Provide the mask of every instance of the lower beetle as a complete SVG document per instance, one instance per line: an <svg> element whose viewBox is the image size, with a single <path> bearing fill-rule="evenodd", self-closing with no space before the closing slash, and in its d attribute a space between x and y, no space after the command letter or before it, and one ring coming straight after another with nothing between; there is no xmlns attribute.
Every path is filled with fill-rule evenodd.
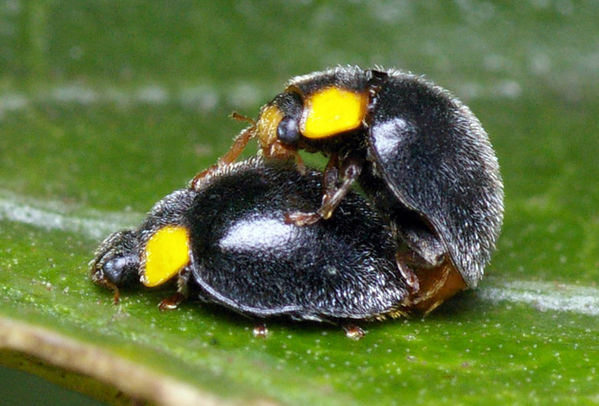
<svg viewBox="0 0 599 406"><path fill-rule="evenodd" d="M301 174L290 164L273 162L266 164L261 158L255 157L250 160L222 167L206 176L192 188L176 191L157 203L138 229L114 233L101 244L91 264L91 278L95 283L114 289L116 301L119 287L141 283L147 287L158 286L172 279L177 279L178 293L160 303L162 308L174 307L186 296L196 296L206 302L217 303L242 314L261 318L283 315L302 320L330 321L360 319L378 319L403 315L413 310L427 311L423 304L432 298L412 296L407 282L396 264L396 244L382 220L359 195L349 192L330 220L305 227L284 221L284 214L290 210L305 211L319 203L321 191L321 173L313 171Z"/></svg>
<svg viewBox="0 0 599 406"><path fill-rule="evenodd" d="M234 161L252 137L258 138L264 156L270 158L295 158L302 167L297 150L319 151L330 158L324 173L322 201L312 209L291 211L286 215L287 221L300 225L309 225L330 217L356 180L375 204L378 210L394 228L395 237L401 247L397 257L402 271L414 292L418 292L423 284L443 285L446 297L463 288L476 286L489 260L499 234L503 217L503 186L496 157L485 131L470 109L444 89L418 76L394 70L363 70L356 67L340 67L290 79L285 90L262 108L258 120L240 134L227 154L218 163L225 164ZM200 181L209 171L199 173L194 181Z"/></svg>

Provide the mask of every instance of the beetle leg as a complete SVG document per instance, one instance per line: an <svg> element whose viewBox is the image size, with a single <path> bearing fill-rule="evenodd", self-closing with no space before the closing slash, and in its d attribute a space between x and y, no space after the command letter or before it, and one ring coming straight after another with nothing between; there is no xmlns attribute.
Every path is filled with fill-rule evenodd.
<svg viewBox="0 0 599 406"><path fill-rule="evenodd" d="M257 338L265 338L269 335L269 331L267 327L264 323L260 323L255 326L254 327L252 331L253 336Z"/></svg>
<svg viewBox="0 0 599 406"><path fill-rule="evenodd" d="M352 159L348 159L343 162L341 167L342 177L343 180L339 188L337 188L333 193L332 188L328 189L323 198L323 202L317 213L324 219L330 218L333 212L341 202L361 173L362 165L356 160ZM327 181L325 172L325 182Z"/></svg>
<svg viewBox="0 0 599 406"><path fill-rule="evenodd" d="M324 171L323 178L322 188L323 198L323 203L333 195L336 189L339 178L339 162L337 153L332 153L330 158Z"/></svg>
<svg viewBox="0 0 599 406"><path fill-rule="evenodd" d="M331 198L337 189L338 177L338 167L339 163L337 154L333 153L330 158L324 171L322 186L322 205L325 205L327 201ZM296 212L286 214L285 219L286 223L293 224L300 226L304 226L313 224L319 221L322 217L320 213L317 211L312 213Z"/></svg>
<svg viewBox="0 0 599 406"><path fill-rule="evenodd" d="M120 291L117 285L107 280L104 280L100 283L104 286L114 291L113 301L114 305L118 305L120 301Z"/></svg>
<svg viewBox="0 0 599 406"><path fill-rule="evenodd" d="M297 170L300 175L304 176L306 173L306 167L301 156L298 151L295 151L294 156L295 161Z"/></svg>
<svg viewBox="0 0 599 406"><path fill-rule="evenodd" d="M158 307L160 311L172 310L176 309L179 305L185 299L184 295L179 292L177 292L174 294L164 299L159 303Z"/></svg>
<svg viewBox="0 0 599 406"><path fill-rule="evenodd" d="M410 293L414 294L418 293L420 289L420 285L419 280L415 272L411 268L407 263L411 263L410 258L406 257L411 255L409 253L397 252L395 256L396 260L396 264L400 273L405 280L407 284L411 289L413 291Z"/></svg>
<svg viewBox="0 0 599 406"><path fill-rule="evenodd" d="M227 152L222 157L218 159L218 166L223 166L231 163L237 159L255 133L255 126L253 125L241 131L241 132L234 140L233 144Z"/></svg>
<svg viewBox="0 0 599 406"><path fill-rule="evenodd" d="M345 331L346 337L352 340L357 341L364 337L366 335L366 331L359 326L354 324L346 324L342 326L344 331Z"/></svg>
<svg viewBox="0 0 599 406"><path fill-rule="evenodd" d="M289 213L285 214L285 223L290 224L294 224L301 227L314 224L320 220L321 216L315 212L311 213L299 212Z"/></svg>
<svg viewBox="0 0 599 406"><path fill-rule="evenodd" d="M298 212L290 213L286 215L285 220L288 223L293 223L299 226L304 226L313 224L322 219L328 219L350 190L352 185L360 175L362 165L356 160L350 158L343 161L341 168L343 182L337 188L338 178L338 158L336 154L332 154L323 176L323 197L321 207L315 212L310 213Z"/></svg>
<svg viewBox="0 0 599 406"><path fill-rule="evenodd" d="M168 310L173 310L177 308L179 304L185 300L188 295L188 284L191 273L189 266L187 266L180 272L177 278L177 284L178 288L176 293L171 296L164 299L158 304L159 310L163 311Z"/></svg>
<svg viewBox="0 0 599 406"><path fill-rule="evenodd" d="M218 163L209 167L196 175L190 183L190 189L195 189L197 184L201 179L210 174L220 167L230 164L237 159L237 158L245 148L250 140L255 135L255 125L245 128L234 140L233 144L225 154L218 159Z"/></svg>

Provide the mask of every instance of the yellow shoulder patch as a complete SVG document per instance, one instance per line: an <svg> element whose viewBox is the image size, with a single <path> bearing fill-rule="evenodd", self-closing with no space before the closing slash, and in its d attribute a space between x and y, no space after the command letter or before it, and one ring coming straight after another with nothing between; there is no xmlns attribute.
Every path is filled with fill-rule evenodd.
<svg viewBox="0 0 599 406"><path fill-rule="evenodd" d="M163 227L152 235L146 245L143 255L142 264L144 264L141 281L145 286L152 287L157 286L169 280L184 268L189 262L189 233L186 227L180 226L169 225Z"/></svg>
<svg viewBox="0 0 599 406"><path fill-rule="evenodd" d="M366 113L368 98L368 92L360 93L332 86L323 89L311 95L307 96L304 102L304 115L300 127L303 135L308 138L315 139L330 137L340 133L356 129L361 125Z"/></svg>

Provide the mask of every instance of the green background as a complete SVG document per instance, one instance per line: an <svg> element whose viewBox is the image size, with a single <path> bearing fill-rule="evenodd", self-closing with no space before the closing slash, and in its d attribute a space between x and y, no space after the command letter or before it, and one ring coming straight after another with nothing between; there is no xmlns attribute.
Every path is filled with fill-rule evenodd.
<svg viewBox="0 0 599 406"><path fill-rule="evenodd" d="M383 404L518 403L599 403L597 364L599 357L599 187L599 140L599 1L536 0L513 2L446 1L412 2L403 1L301 2L273 1L117 1L0 0L0 315L48 328L151 367L229 400L266 399L283 403L357 404L375 400ZM279 92L290 77L340 64L393 67L424 75L463 99L484 124L496 149L504 177L506 197L505 223L498 249L479 289L460 295L427 318L366 324L369 334L359 343L346 339L340 330L329 326L277 322L269 325L272 335L265 340L251 338L252 322L212 308L190 303L171 313L159 313L154 305L169 292L126 292L119 308L112 306L110 292L94 287L87 279L87 264L103 235L138 222L156 200L185 184L196 172L214 163L244 125L227 117L234 110L254 118L260 106ZM320 165L323 160L309 156L309 161ZM0 363L15 367L4 355Z"/></svg>

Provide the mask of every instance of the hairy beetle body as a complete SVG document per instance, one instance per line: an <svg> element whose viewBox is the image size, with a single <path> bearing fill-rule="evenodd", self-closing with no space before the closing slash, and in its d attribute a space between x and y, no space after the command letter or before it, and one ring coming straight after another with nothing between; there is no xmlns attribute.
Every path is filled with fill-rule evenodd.
<svg viewBox="0 0 599 406"><path fill-rule="evenodd" d="M104 241L91 264L92 279L98 284L113 287L140 282L149 287L156 286L173 278L178 279L179 294L199 297L203 301L217 303L242 314L258 317L286 315L296 319L314 320L367 319L398 316L410 310L409 289L395 263L396 247L389 230L362 198L354 194L348 195L331 219L306 228L285 222L284 215L288 210L307 210L320 201L321 173L312 172L302 175L289 165L266 164L260 159L254 159L225 167L205 177L194 188L176 191L158 202L138 229L115 233Z"/></svg>

